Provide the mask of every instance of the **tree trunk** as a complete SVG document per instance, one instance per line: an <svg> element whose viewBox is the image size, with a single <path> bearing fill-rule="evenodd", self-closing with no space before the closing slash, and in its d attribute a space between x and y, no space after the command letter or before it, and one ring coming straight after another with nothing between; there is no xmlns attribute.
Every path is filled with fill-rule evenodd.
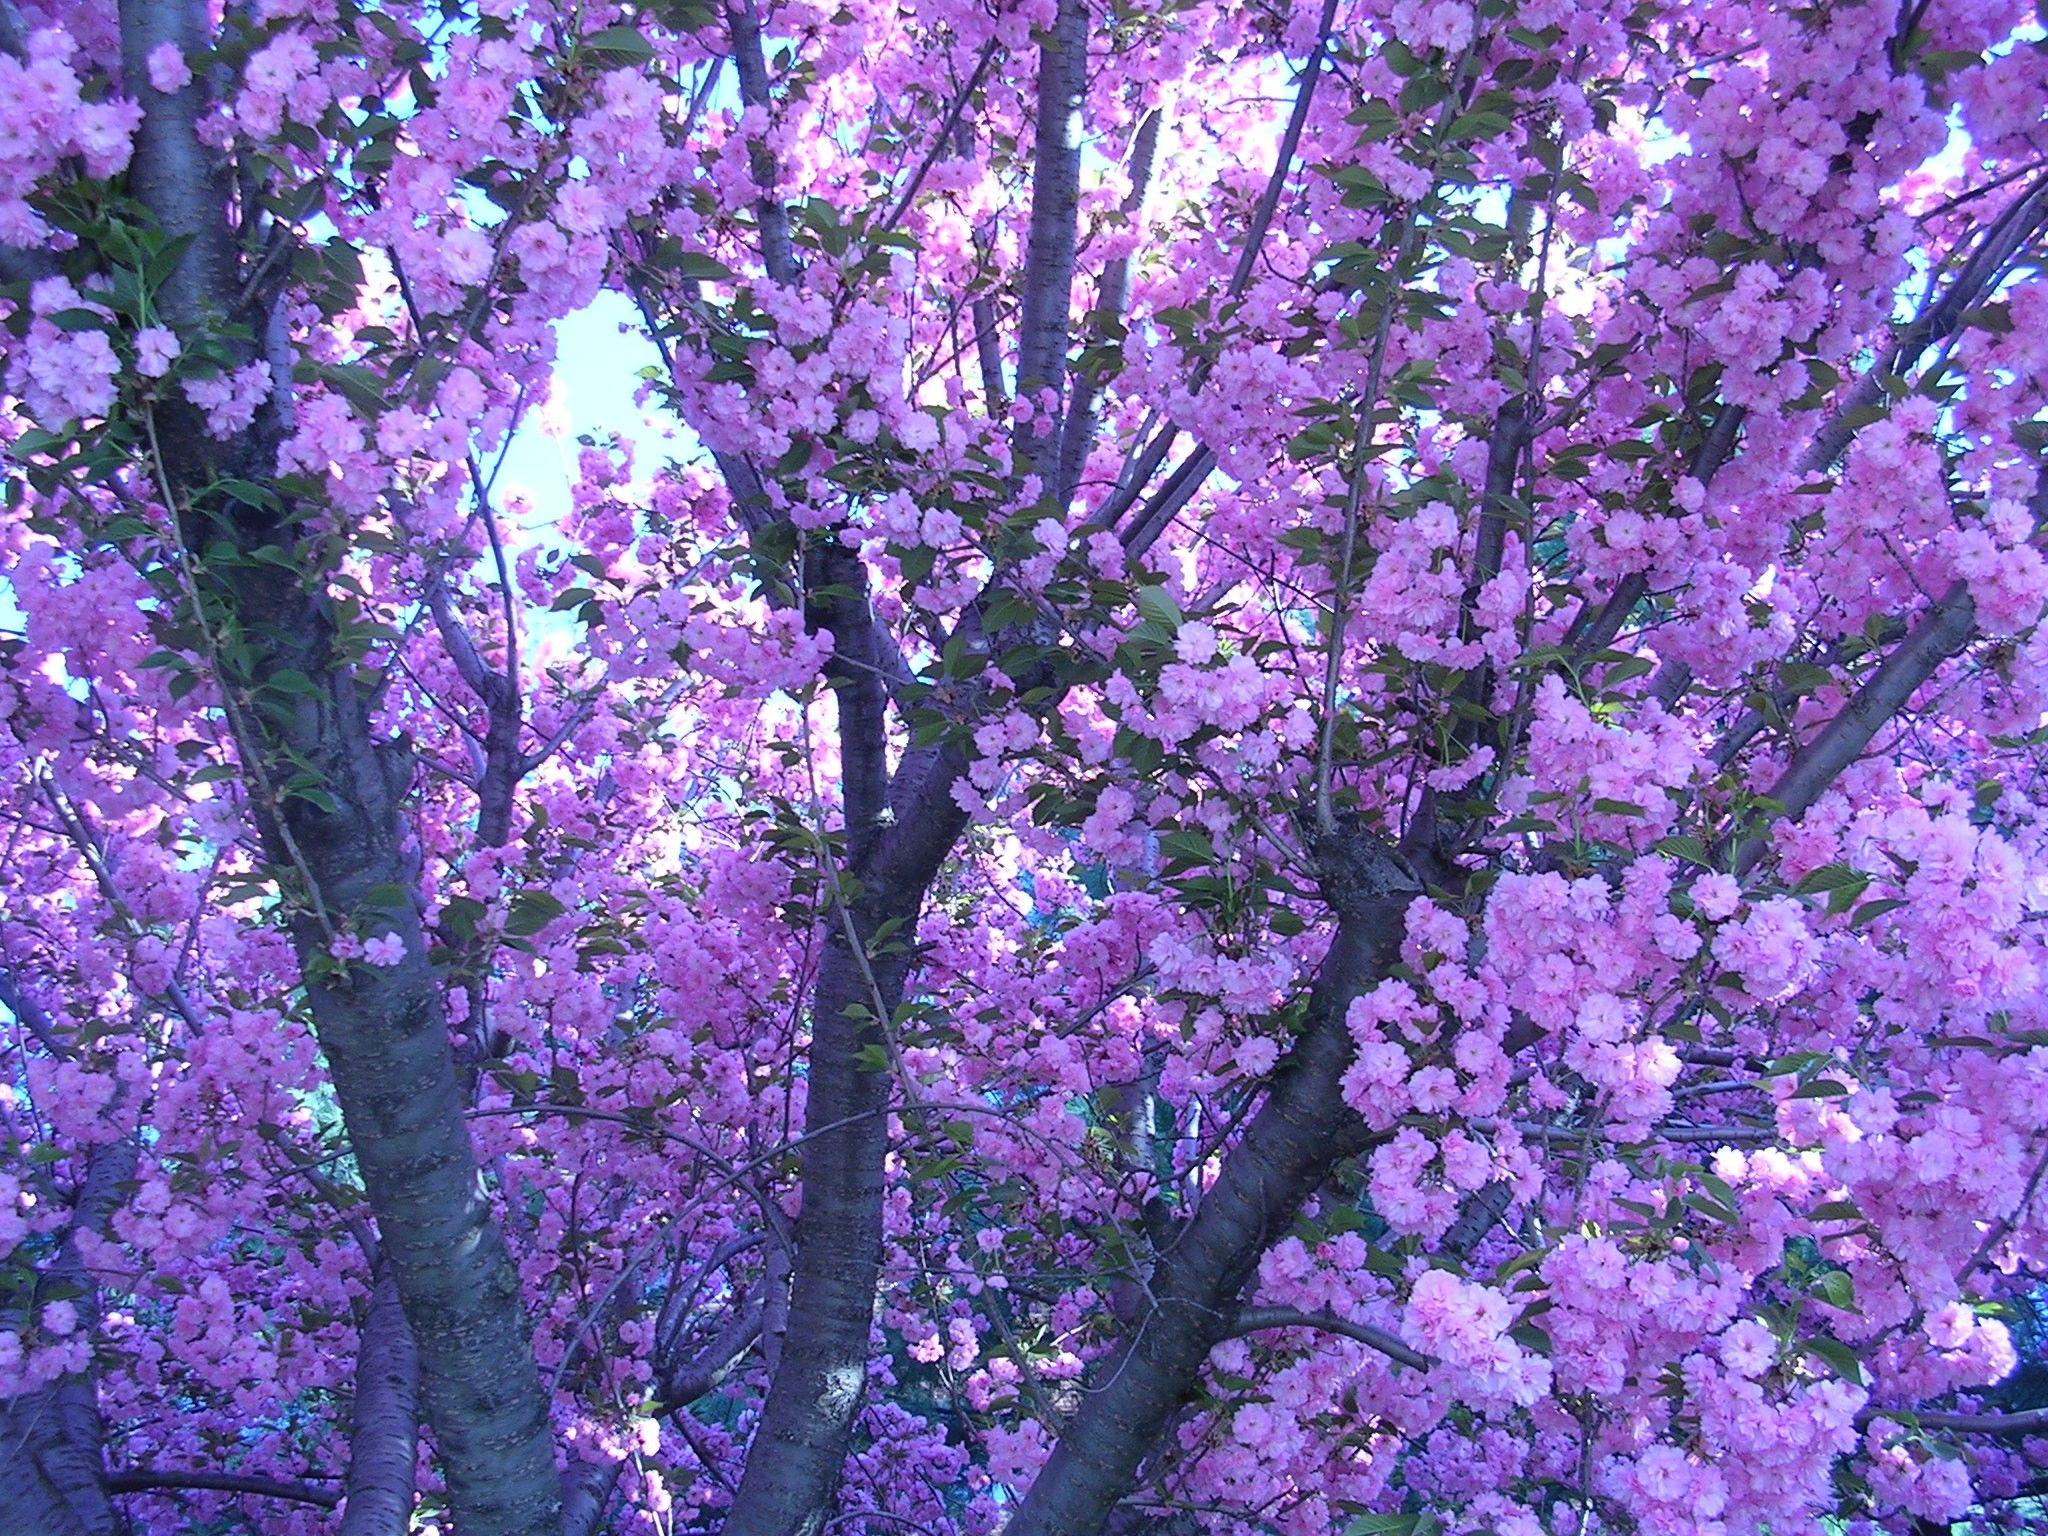
<svg viewBox="0 0 2048 1536"><path fill-rule="evenodd" d="M1366 1127L1342 1100L1341 1081L1354 1053L1345 1018L1350 1002L1386 974L1398 958L1407 906L1418 892L1399 863L1370 836L1326 839L1318 851L1325 894L1339 911L1338 927L1318 975L1307 1029L1281 1068L1271 1091L1190 1220L1168 1239L1150 1278L1151 1306L1091 1372L1090 1386L1005 1536L1094 1536L1103 1531L1146 1455L1196 1385L1199 1370L1220 1338L1260 1257L1339 1161L1367 1145Z"/></svg>

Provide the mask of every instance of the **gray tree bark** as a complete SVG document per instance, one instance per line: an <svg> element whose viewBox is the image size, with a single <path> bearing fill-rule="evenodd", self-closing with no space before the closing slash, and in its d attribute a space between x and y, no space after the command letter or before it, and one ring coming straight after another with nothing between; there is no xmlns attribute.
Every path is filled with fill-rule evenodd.
<svg viewBox="0 0 2048 1536"><path fill-rule="evenodd" d="M427 1410L461 1536L559 1536L562 1512L546 1405L517 1284L469 1140L438 980L430 963L416 894L418 865L404 805L411 769L403 748L374 738L368 704L322 581L297 567L315 557L298 516L282 499L261 507L219 493L223 477L273 485L276 448L290 425L289 356L264 295L244 295L227 216L225 177L194 131L204 89L196 83L171 96L151 89L144 60L166 41L192 54L208 45L208 8L197 0L123 0L120 25L128 79L145 109L129 183L166 234L193 240L161 297L165 313L185 325L240 319L269 341L273 396L254 426L232 442L216 441L190 407L160 407L150 426L164 496L172 503L254 816L268 853L298 908L291 926L313 1019L406 1321L417 1344ZM394 967L328 967L336 926L360 922L400 939L404 958Z"/></svg>

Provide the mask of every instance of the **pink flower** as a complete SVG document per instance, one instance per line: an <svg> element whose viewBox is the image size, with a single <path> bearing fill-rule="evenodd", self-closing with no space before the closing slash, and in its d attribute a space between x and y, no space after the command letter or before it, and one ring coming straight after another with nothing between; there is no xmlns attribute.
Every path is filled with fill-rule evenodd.
<svg viewBox="0 0 2048 1536"><path fill-rule="evenodd" d="M1769 1330L1753 1319L1741 1319L1730 1326L1720 1339L1719 1352L1723 1363L1740 1377L1752 1378L1762 1375L1775 1362L1777 1350Z"/></svg>
<svg viewBox="0 0 2048 1536"><path fill-rule="evenodd" d="M120 364L107 335L98 329L62 333L45 320L32 325L22 368L21 390L32 412L41 420L54 425L106 416L116 397L115 378Z"/></svg>
<svg viewBox="0 0 2048 1536"><path fill-rule="evenodd" d="M1693 896L1696 908L1709 919L1720 921L1732 916L1739 905L1741 897L1740 888L1730 875L1719 872L1711 872L1700 876L1693 888Z"/></svg>
<svg viewBox="0 0 2048 1536"><path fill-rule="evenodd" d="M1930 1343L1943 1350L1955 1350L1966 1347L1976 1326L1975 1314L1967 1305L1959 1302L1952 1302L1927 1316L1925 1332Z"/></svg>
<svg viewBox="0 0 2048 1536"><path fill-rule="evenodd" d="M1217 632L1208 623L1192 621L1181 625L1174 643L1175 653L1181 661L1192 666L1204 666L1217 655L1219 646Z"/></svg>
<svg viewBox="0 0 2048 1536"><path fill-rule="evenodd" d="M172 95L182 90L192 79L191 71L180 49L174 43L164 42L150 51L146 61L147 71L152 88L161 94Z"/></svg>
<svg viewBox="0 0 2048 1536"><path fill-rule="evenodd" d="M253 420L257 409L269 395L271 382L268 368L259 361L211 379L188 379L183 386L185 394L205 414L210 434L221 439L231 438L248 427Z"/></svg>
<svg viewBox="0 0 2048 1536"><path fill-rule="evenodd" d="M136 371L145 377L160 378L167 372L182 350L176 334L164 327L152 326L141 330L136 337Z"/></svg>
<svg viewBox="0 0 2048 1536"><path fill-rule="evenodd" d="M402 963L405 952L404 941L395 934L384 934L369 939L363 946L363 958L371 965L384 968L393 968Z"/></svg>
<svg viewBox="0 0 2048 1536"><path fill-rule="evenodd" d="M1233 1056L1234 1063L1240 1071L1251 1077L1261 1077L1271 1070L1278 1058L1278 1047L1272 1040L1262 1037L1252 1037L1240 1042L1236 1047Z"/></svg>

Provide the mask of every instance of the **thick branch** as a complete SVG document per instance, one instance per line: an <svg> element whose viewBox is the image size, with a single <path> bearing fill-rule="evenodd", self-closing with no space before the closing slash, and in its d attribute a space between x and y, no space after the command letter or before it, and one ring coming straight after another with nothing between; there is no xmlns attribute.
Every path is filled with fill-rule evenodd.
<svg viewBox="0 0 2048 1536"><path fill-rule="evenodd" d="M803 1204L797 1223L786 1334L723 1536L816 1536L830 1519L866 1379L872 1316L880 1270L890 1076L869 1064L886 1046L888 1021L876 1016L877 1007L892 1014L904 996L917 913L927 882L899 886L867 876L863 894L832 929L813 994L805 1136L799 1162ZM891 919L900 923L886 952L873 952L877 929Z"/></svg>
<svg viewBox="0 0 2048 1536"><path fill-rule="evenodd" d="M0 1528L0 1536L125 1536L129 1523L111 1501L103 1467L104 1430L90 1369L0 1403ZM136 1167L137 1142L127 1139L95 1146L86 1154L84 1175L73 1201L72 1216L55 1254L37 1278L37 1288L69 1296L80 1312L79 1324L89 1336L98 1327L100 1314L97 1279L85 1265L77 1242L82 1233L103 1234Z"/></svg>
<svg viewBox="0 0 2048 1536"><path fill-rule="evenodd" d="M1097 1536L1130 1485L1141 1460L1194 1387L1202 1365L1237 1315L1237 1298L1263 1252L1340 1159L1363 1149L1370 1141L1364 1125L1343 1101L1340 1081L1354 1054L1344 1018L1351 1000L1385 975L1398 958L1408 904L1419 894L1411 873L1378 838L1362 833L1329 835L1316 849L1325 895L1339 914L1337 930L1318 976L1307 1029L1276 1075L1273 1088L1192 1217L1162 1249L1147 1288L1151 1305L1091 1373L1089 1389L1011 1524L1006 1536Z"/></svg>
<svg viewBox="0 0 2048 1536"><path fill-rule="evenodd" d="M1077 380L1062 434L1056 502L1063 509L1071 502L1089 453L1093 450L1099 424L1096 411L1099 384L1093 374L1084 372ZM1160 111L1147 112L1135 135L1129 157L1130 190L1120 207L1124 217L1135 224L1140 218L1151 177L1162 120ZM1098 312L1120 323L1129 301L1132 259L1128 253L1108 263L1102 277L1097 306Z"/></svg>
<svg viewBox="0 0 2048 1536"><path fill-rule="evenodd" d="M835 699L842 768L842 798L849 859L857 865L883 826L888 790L888 747L885 716L888 699L883 670L882 627L871 608L866 570L858 554L828 534L805 551L808 615L812 629L831 633L835 648L824 669Z"/></svg>
<svg viewBox="0 0 2048 1536"><path fill-rule="evenodd" d="M261 1476L188 1470L139 1468L109 1473L106 1486L114 1493L139 1493L176 1490L216 1491L250 1495L332 1509L341 1502L341 1495L333 1490Z"/></svg>
<svg viewBox="0 0 2048 1536"><path fill-rule="evenodd" d="M776 192L778 177L773 155L758 138L749 144L750 169L759 192L756 204L765 267L772 280L785 287L796 287L799 276L790 236L787 213ZM771 99L755 0L739 0L725 9L742 102L750 108L768 109Z"/></svg>
<svg viewBox="0 0 2048 1536"><path fill-rule="evenodd" d="M1795 754L1769 792L1784 819L1796 822L1851 764L1858 759L1877 734L1945 662L1962 652L1976 634L1976 610L1966 583L1958 581L1912 625L1907 634L1826 725ZM1734 867L1738 875L1752 868L1765 850L1767 835L1760 831L1743 841L1735 850ZM2048 466L2044 464L2031 503L2037 528L2048 519Z"/></svg>
<svg viewBox="0 0 2048 1536"><path fill-rule="evenodd" d="M1797 821L1847 767L1857 760L1877 733L1945 662L1963 650L1975 628L1975 608L1965 583L1958 582L1929 610L1827 725L1793 758L1770 791L1787 820ZM1734 862L1738 873L1750 869L1764 850L1764 839L1759 835L1743 843Z"/></svg>
<svg viewBox="0 0 2048 1536"><path fill-rule="evenodd" d="M657 1383L663 1412L681 1412L697 1400L716 1390L749 1354L761 1336L765 1313L765 1293L736 1308L714 1336L691 1357L657 1361Z"/></svg>
<svg viewBox="0 0 2048 1536"><path fill-rule="evenodd" d="M417 1456L417 1395L419 1366L417 1348L402 1309L395 1281L386 1267L376 1280L359 1340L350 1433L351 1461L345 1485L346 1508L339 1536L404 1536L410 1527Z"/></svg>
<svg viewBox="0 0 2048 1536"><path fill-rule="evenodd" d="M1879 1418L1910 1418L1919 1428L2000 1438L2022 1438L2048 1434L2048 1407L2006 1413L1924 1412L1867 1408L1856 1415L1858 1427L1866 1427Z"/></svg>
<svg viewBox="0 0 2048 1536"><path fill-rule="evenodd" d="M165 236L191 241L158 298L165 315L183 325L202 319L210 310L225 316L236 307L237 261L233 235L227 223L229 179L202 143L197 128L207 106L204 72L196 72L182 89L167 95L152 86L146 60L153 49L169 43L190 58L202 57L212 45L206 0L121 0L120 15L123 73L128 88L144 106L128 175L129 191L148 207Z"/></svg>
<svg viewBox="0 0 2048 1536"><path fill-rule="evenodd" d="M189 406L144 410L143 427L164 503L176 510L187 595L202 626L228 615L238 644L211 650L261 837L295 902L291 926L312 1018L419 1356L428 1411L463 1536L559 1536L560 1504L547 1412L516 1277L480 1178L464 1118L438 974L430 958L418 900L419 858L405 801L412 768L403 750L376 738L367 697L345 652L324 584L298 567L320 558L293 509L265 510L213 491L224 474L263 482L274 473L276 436L289 409L288 373L278 370L271 411L238 440L215 441ZM197 86L171 97L145 89L131 187L166 229L194 240L165 296L166 313L181 322L238 305L224 197L196 135ZM207 42L203 4L130 1L122 6L123 48L132 81L146 81L148 51L167 40L196 53ZM397 939L402 958L390 967L332 968L333 944L344 928ZM225 545L229 556L198 563L186 551Z"/></svg>
<svg viewBox="0 0 2048 1536"><path fill-rule="evenodd" d="M1428 1369L1433 1363L1429 1358L1414 1350L1388 1331L1326 1312L1313 1312L1281 1307L1249 1307L1238 1310L1221 1336L1232 1338L1269 1330L1300 1329L1332 1333L1362 1343L1399 1363L1418 1370Z"/></svg>
<svg viewBox="0 0 2048 1536"><path fill-rule="evenodd" d="M595 1536L602 1527L605 1512L623 1470L622 1463L614 1461L601 1465L587 1466L566 1476L563 1481L563 1536Z"/></svg>
<svg viewBox="0 0 2048 1536"><path fill-rule="evenodd" d="M1060 0L1054 27L1043 41L1037 90L1032 202L1023 271L1016 389L1018 398L1033 407L1028 417L1016 423L1013 444L1014 478L1019 480L1043 464L1059 467L1077 232L1080 145L1079 120L1086 80L1088 14L1084 0Z"/></svg>

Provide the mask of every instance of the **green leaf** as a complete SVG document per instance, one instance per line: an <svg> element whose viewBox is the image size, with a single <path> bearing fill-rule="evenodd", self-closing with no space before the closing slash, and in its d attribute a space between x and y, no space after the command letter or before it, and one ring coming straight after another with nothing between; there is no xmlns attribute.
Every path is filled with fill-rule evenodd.
<svg viewBox="0 0 2048 1536"><path fill-rule="evenodd" d="M1170 862L1203 865L1217 862L1217 855L1210 837L1205 832L1184 829L1163 834L1159 840L1160 853Z"/></svg>
<svg viewBox="0 0 2048 1536"><path fill-rule="evenodd" d="M705 254L696 252L683 252L676 256L671 264L675 275L687 280L696 281L727 282L734 280L734 274L724 264Z"/></svg>
<svg viewBox="0 0 2048 1536"><path fill-rule="evenodd" d="M1712 868L1711 859L1707 849L1698 838L1688 835L1676 835L1660 840L1655 846L1654 851L1662 855L1683 860L1703 868Z"/></svg>
<svg viewBox="0 0 2048 1536"><path fill-rule="evenodd" d="M615 25L601 30L585 39L585 46L594 51L610 54L626 60L639 61L651 60L655 55L653 47L646 37L635 28L627 25Z"/></svg>
<svg viewBox="0 0 2048 1536"><path fill-rule="evenodd" d="M1850 1088L1836 1079L1822 1077L1814 1079L1800 1086L1791 1096L1794 1100L1807 1100L1848 1096Z"/></svg>
<svg viewBox="0 0 2048 1536"><path fill-rule="evenodd" d="M284 669L272 675L264 685L269 690L285 695L319 699L325 697L323 691L303 672L293 669Z"/></svg>
<svg viewBox="0 0 2048 1536"><path fill-rule="evenodd" d="M1868 885L1870 876L1848 865L1838 863L1821 867L1810 872L1795 885L1793 894L1803 896L1853 889L1859 891Z"/></svg>
<svg viewBox="0 0 2048 1536"><path fill-rule="evenodd" d="M1851 926L1859 928L1865 926L1883 914L1907 905L1905 898L1881 898L1866 902L1857 907L1851 919Z"/></svg>
<svg viewBox="0 0 2048 1536"><path fill-rule="evenodd" d="M505 931L512 936L529 937L537 934L551 922L568 910L563 903L546 891L529 889L515 893L508 904Z"/></svg>
<svg viewBox="0 0 2048 1536"><path fill-rule="evenodd" d="M1135 601L1142 616L1160 622L1176 632L1181 626L1185 619L1177 602L1166 587L1157 585L1140 588Z"/></svg>
<svg viewBox="0 0 2048 1536"><path fill-rule="evenodd" d="M1864 1381L1863 1369L1859 1358L1851 1348L1834 1339L1823 1338L1804 1341L1803 1349L1825 1363L1844 1379L1859 1385Z"/></svg>
<svg viewBox="0 0 2048 1536"><path fill-rule="evenodd" d="M1837 1309L1854 1312L1856 1308L1853 1282L1849 1274L1842 1270L1831 1270L1820 1276L1815 1288L1821 1299Z"/></svg>

